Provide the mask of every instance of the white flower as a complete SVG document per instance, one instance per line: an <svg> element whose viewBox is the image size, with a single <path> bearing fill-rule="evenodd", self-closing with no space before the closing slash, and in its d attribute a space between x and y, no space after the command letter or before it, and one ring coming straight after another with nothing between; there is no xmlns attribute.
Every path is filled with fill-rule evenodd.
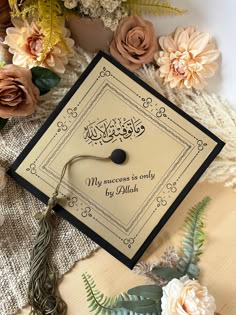
<svg viewBox="0 0 236 315"><path fill-rule="evenodd" d="M96 7L96 1L99 6L98 0L81 0L81 4L84 8L88 8L92 9Z"/></svg>
<svg viewBox="0 0 236 315"><path fill-rule="evenodd" d="M118 25L120 20L128 14L126 8L121 4L127 0L77 0L79 10L82 15L88 16L91 18L100 18L103 22L105 27L109 28L113 31L115 31ZM71 1L69 0L64 0L67 1Z"/></svg>
<svg viewBox="0 0 236 315"><path fill-rule="evenodd" d="M5 170L4 168L0 166L0 192L4 189L6 185L6 181Z"/></svg>
<svg viewBox="0 0 236 315"><path fill-rule="evenodd" d="M108 0L100 0L101 6L109 12L111 13L115 11L118 7L119 6L121 5L121 1L115 0L112 1Z"/></svg>
<svg viewBox="0 0 236 315"><path fill-rule="evenodd" d="M77 7L78 1L79 0L65 0L64 2L64 6L69 9L73 9L73 8Z"/></svg>
<svg viewBox="0 0 236 315"><path fill-rule="evenodd" d="M197 280L190 280L188 276L185 276L179 279L172 279L163 289L163 295L161 299L162 315L214 315L216 308L214 297L209 294L207 288L200 285Z"/></svg>

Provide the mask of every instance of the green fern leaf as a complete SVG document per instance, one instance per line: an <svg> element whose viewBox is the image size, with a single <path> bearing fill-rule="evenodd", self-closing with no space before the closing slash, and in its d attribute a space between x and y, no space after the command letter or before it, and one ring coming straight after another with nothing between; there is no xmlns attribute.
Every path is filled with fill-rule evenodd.
<svg viewBox="0 0 236 315"><path fill-rule="evenodd" d="M95 312L95 315L104 314L102 315L107 315L116 314L113 310L115 302L116 302L116 298L106 297L103 293L96 289L96 284L90 274L84 273L82 276L87 294L87 301L89 302L88 307L90 311L91 312Z"/></svg>
<svg viewBox="0 0 236 315"><path fill-rule="evenodd" d="M154 267L151 272L154 274L159 276L164 279L168 281L172 280L173 278L177 278L179 279L182 275L179 271L173 268L169 267Z"/></svg>
<svg viewBox="0 0 236 315"><path fill-rule="evenodd" d="M128 315L147 314L151 313L155 315L159 314L159 310L160 298L158 295L158 301L148 299L143 296L131 295L124 292L115 297L106 297L103 293L96 289L95 283L90 274L84 273L82 276L87 295L88 307L90 312L94 312L94 315Z"/></svg>
<svg viewBox="0 0 236 315"><path fill-rule="evenodd" d="M157 315L161 314L159 311L160 307L160 303L159 296L156 300L149 298L148 299L145 295L141 296L140 293L140 288L143 291L142 287L144 288L144 286L141 286L129 290L128 292L133 292L133 293L132 295L124 292L117 296L115 300L114 309L112 309L116 312L111 314L114 315L135 315L142 314L147 315L151 314L153 315ZM145 289L146 293L148 292ZM138 294L140 295L136 295L137 292ZM139 292L136 291L137 290L139 291ZM149 293L150 295L150 290Z"/></svg>
<svg viewBox="0 0 236 315"><path fill-rule="evenodd" d="M140 16L144 14L157 15L179 15L183 14L187 12L187 10L183 10L172 6L169 2L165 2L157 0L127 0L124 4L131 15L138 15Z"/></svg>
<svg viewBox="0 0 236 315"><path fill-rule="evenodd" d="M187 217L185 221L185 226L186 230L184 234L185 235L184 239L182 243L182 252L183 254L178 263L176 267L178 271L182 273L183 275L187 274L191 277L195 278L199 275L200 271L199 267L196 266L196 264L199 260L199 256L203 253L202 252L201 248L204 242L205 235L203 230L204 224L203 220L206 208L210 201L210 197L206 197L190 210Z"/></svg>
<svg viewBox="0 0 236 315"><path fill-rule="evenodd" d="M160 301L162 296L162 289L160 286L156 285L142 285L140 286L139 286L129 289L128 292L129 295L133 295L145 297L156 301Z"/></svg>
<svg viewBox="0 0 236 315"><path fill-rule="evenodd" d="M140 314L157 314L156 302L154 300L150 299L144 299L146 300L128 301L121 301L118 303L118 307L122 308L122 307L135 313Z"/></svg>

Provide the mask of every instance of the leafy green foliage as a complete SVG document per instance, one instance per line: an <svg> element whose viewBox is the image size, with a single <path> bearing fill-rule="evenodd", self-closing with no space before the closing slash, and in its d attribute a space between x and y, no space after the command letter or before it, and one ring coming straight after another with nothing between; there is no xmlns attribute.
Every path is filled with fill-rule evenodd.
<svg viewBox="0 0 236 315"><path fill-rule="evenodd" d="M200 274L200 269L196 265L200 259L198 258L202 253L201 248L204 242L205 235L203 230L204 224L203 219L205 212L206 208L210 201L210 197L206 197L191 209L190 210L187 217L185 221L185 228L186 230L184 234L185 235L184 239L182 243L182 250L183 254L178 263L176 267L178 271L184 275L187 274L191 277L195 278Z"/></svg>
<svg viewBox="0 0 236 315"><path fill-rule="evenodd" d="M89 302L88 307L91 313L96 311L95 315L102 314L112 314L112 310L114 305L116 301L116 299L112 297L107 297L102 293L98 290L96 288L96 284L90 274L84 273L82 276L87 294L87 301Z"/></svg>
<svg viewBox="0 0 236 315"><path fill-rule="evenodd" d="M3 129L8 121L8 119L4 119L0 117L0 130Z"/></svg>
<svg viewBox="0 0 236 315"><path fill-rule="evenodd" d="M179 9L175 7L174 7L168 2L161 1L157 0L127 0L124 4L128 10L131 15L138 15L140 16L144 14L157 15L179 15L183 14L187 12L186 10Z"/></svg>
<svg viewBox="0 0 236 315"><path fill-rule="evenodd" d="M135 315L139 314L150 315L161 315L162 311L161 306L161 300L163 293L162 288L157 285L142 285L129 289L127 293L122 293L116 297L107 297L97 289L94 281L92 277L86 273L82 275L87 293L87 300L89 303L90 312L95 312L95 315ZM176 268L172 267L154 267L150 272L157 276L162 278L168 282L175 278L179 278L187 274L191 277L196 277L199 273L199 269L196 265L202 252L201 249L204 241L203 220L206 208L210 201L210 197L205 197L205 198L191 209L190 209L185 222L185 226L186 230L184 239L182 243L182 250L183 254L177 263Z"/></svg>
<svg viewBox="0 0 236 315"><path fill-rule="evenodd" d="M128 290L128 294L131 296L138 296L141 298L146 298L150 300L148 301L155 301L155 312L154 310L152 314L161 314L161 298L163 294L162 288L160 286L156 285L142 285L130 289ZM148 312L147 308L145 311Z"/></svg>
<svg viewBox="0 0 236 315"><path fill-rule="evenodd" d="M162 296L162 289L160 286L154 285L142 285L140 286L139 286L129 289L127 293L130 295L142 296L146 298L152 299L159 302Z"/></svg>
<svg viewBox="0 0 236 315"><path fill-rule="evenodd" d="M146 313L156 314L157 310L155 301L151 299L144 299L146 300L128 301L121 301L117 302L117 307L124 308L130 311L140 314L148 314Z"/></svg>
<svg viewBox="0 0 236 315"><path fill-rule="evenodd" d="M141 301L146 299L145 298L140 296L132 295L126 294L128 293L123 292L116 297L116 303L113 310L110 314L113 315L137 315L138 313L133 312L133 311L126 308L123 307L125 306L120 305L120 307L118 307L118 303L128 302L132 302L132 305L129 305L129 307L133 307L137 301Z"/></svg>
<svg viewBox="0 0 236 315"><path fill-rule="evenodd" d="M40 91L40 95L46 94L49 90L56 86L60 81L61 79L57 74L46 68L40 67L33 67L32 69L31 67L32 79L33 83L37 86Z"/></svg>
<svg viewBox="0 0 236 315"><path fill-rule="evenodd" d="M151 272L154 274L159 276L164 279L168 281L173 280L171 279L176 278L178 279L183 276L182 273L175 269L170 267L154 267Z"/></svg>
<svg viewBox="0 0 236 315"><path fill-rule="evenodd" d="M132 295L126 293L122 293L116 297L107 297L97 289L95 283L93 279L89 274L86 273L82 275L86 290L87 294L88 307L91 313L92 311L96 315L127 315L146 314L159 315L160 305L161 292L161 288L156 286L142 286L131 289L129 291L140 295L141 292L144 296ZM145 295L152 296L156 298L156 299L145 298Z"/></svg>

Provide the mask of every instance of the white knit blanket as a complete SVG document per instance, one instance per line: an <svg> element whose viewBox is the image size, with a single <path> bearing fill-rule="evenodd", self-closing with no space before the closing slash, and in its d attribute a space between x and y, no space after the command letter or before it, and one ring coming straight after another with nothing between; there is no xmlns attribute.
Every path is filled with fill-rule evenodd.
<svg viewBox="0 0 236 315"><path fill-rule="evenodd" d="M37 223L33 217L34 213L42 208L43 204L8 177L7 187L0 193L0 212L5 218L4 224L0 228L0 315L7 315L13 314L27 303L27 289L30 253L35 235L37 231ZM140 70L136 73L145 81L221 138L226 144L219 157L215 160L202 178L211 182L223 182L228 186L236 187L236 112L227 104L214 95L209 95L204 92L199 93L165 89L157 82L154 68L150 66ZM78 50L70 62L59 86L48 94L42 97L34 115L26 118L13 118L0 133L0 165L6 168L12 163L69 89L77 79L91 60L90 56ZM76 261L86 257L97 248L97 245L61 218L57 218L53 242L53 256L54 262L58 269L59 275L62 275L70 269Z"/></svg>

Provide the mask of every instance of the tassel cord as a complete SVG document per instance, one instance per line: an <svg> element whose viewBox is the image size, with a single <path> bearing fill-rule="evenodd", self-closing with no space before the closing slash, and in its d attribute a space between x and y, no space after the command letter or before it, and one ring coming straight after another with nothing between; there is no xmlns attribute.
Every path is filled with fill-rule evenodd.
<svg viewBox="0 0 236 315"><path fill-rule="evenodd" d="M49 253L53 230L51 216L51 211L56 202L56 193L53 197L49 199L48 205L44 211L40 213L39 224L39 229L31 256L30 271L30 279L28 287L28 300L31 307L31 315L66 315L67 307L65 303L57 293L57 275L55 270L49 259Z"/></svg>
<svg viewBox="0 0 236 315"><path fill-rule="evenodd" d="M59 295L57 291L57 274L52 264L49 259L50 247L52 238L53 228L51 217L51 215L53 208L57 203L57 197L59 193L59 190L68 167L71 163L83 158L91 158L97 160L103 160L108 161L111 157L100 157L88 155L75 155L62 167L61 175L58 183L52 196L48 201L48 205L43 211L36 214L36 219L38 219L39 229L31 255L30 270L30 278L28 288L28 300L31 307L31 315L65 315L67 311L67 307L66 304Z"/></svg>

